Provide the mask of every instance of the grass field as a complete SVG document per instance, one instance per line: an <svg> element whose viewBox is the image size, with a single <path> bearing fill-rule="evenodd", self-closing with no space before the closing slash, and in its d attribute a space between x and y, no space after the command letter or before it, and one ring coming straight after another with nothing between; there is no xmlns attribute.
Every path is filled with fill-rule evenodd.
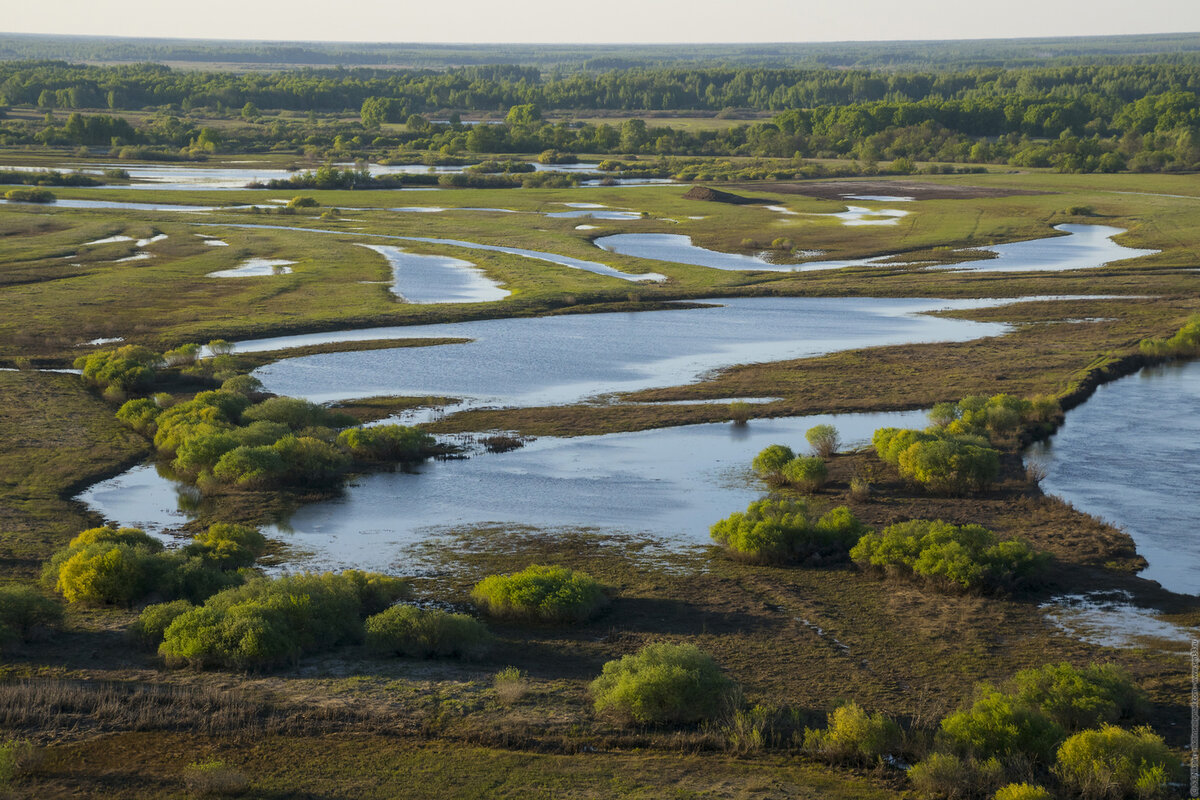
<svg viewBox="0 0 1200 800"><path fill-rule="evenodd" d="M14 797L183 797L201 794L187 765L219 760L252 797L581 797L876 798L912 796L899 770L828 768L787 747L738 754L716 722L687 728L628 727L593 712L586 687L605 662L655 640L694 641L712 654L754 704L792 708L811 726L842 698L894 716L924 736L982 680L1001 681L1019 669L1055 661L1120 663L1150 696L1150 722L1177 748L1183 747L1189 688L1176 650L1100 647L1052 624L1042 606L1057 594L1117 590L1185 627L1200 624L1200 604L1135 577L1140 560L1128 535L1041 492L1010 452L995 490L973 498L936 497L912 488L870 454L837 455L818 503L847 505L872 528L915 517L980 523L1002 535L1023 535L1054 558L1047 584L1017 597L935 594L908 583L871 577L849 566L771 567L733 561L714 548L670 549L651 539L581 530L455 529L425 542L405 566L419 599L465 609L476 580L538 562L585 570L609 587L615 599L605 615L576 627L496 622L497 648L480 662L381 658L355 645L268 673L171 670L126 640L130 609L69 607L63 630L41 641L5 645L0 672L0 728L46 747L41 765L13 782ZM1006 298L1040 295L1107 295L1100 299L1015 304L955 314L1013 326L1007 335L961 343L886 347L728 369L690 385L639 392L622 403L450 413L431 430L576 435L726 419L724 406L637 404L733 397L779 397L752 410L764 416L920 408L973 393L1054 394L1075 403L1097 382L1135 368L1140 339L1170 334L1200 308L1200 177L1026 173L862 181L865 194L924 192L896 226L850 227L824 215L844 209L839 188L810 184L723 187L764 202L742 206L684 199L685 186L494 190L307 192L321 204L313 213L134 211L0 204L0 364L61 366L107 337L154 346L355 327L658 308L665 301L763 295ZM116 421L113 407L69 375L24 369L0 374L0 582L31 583L45 558L96 519L70 498L81 488L146 458L149 444ZM779 237L839 259L892 253L954 261L948 250L1046 236L1061 222L1098 223L1129 229L1118 242L1162 251L1134 262L1063 273L979 273L883 267L808 273L730 272L607 254L591 241L608 233L684 233L706 248L749 253ZM388 292L389 266L361 243L384 243L471 260L513 294L495 303L411 305ZM417 235L533 249L669 277L664 284L635 284L516 256L380 238ZM209 205L288 199L298 192L53 189L58 198ZM247 494L216 502L197 526L218 519L266 519L279 500ZM242 279L205 277L251 257L295 260L292 274ZM345 409L367 421L448 399L416 397L357 400ZM637 220L556 219L544 215L580 201L646 213ZM492 687L494 673L511 664L528 674L524 697L505 703ZM237 356L241 370L331 347ZM336 349L439 345L452 340L361 342ZM388 210L413 205L516 210L407 213ZM872 474L872 493L853 495L851 477ZM86 244L116 235L145 239L168 236L139 248L134 241ZM318 217L331 206L344 210L337 220Z"/></svg>

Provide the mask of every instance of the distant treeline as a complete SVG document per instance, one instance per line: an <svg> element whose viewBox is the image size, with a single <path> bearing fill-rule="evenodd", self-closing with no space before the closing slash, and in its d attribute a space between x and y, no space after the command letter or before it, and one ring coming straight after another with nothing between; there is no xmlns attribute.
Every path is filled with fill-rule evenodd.
<svg viewBox="0 0 1200 800"><path fill-rule="evenodd" d="M1008 67L1133 58L1142 59L1200 51L1200 34L1174 34L986 40L751 44L505 45L295 42L265 42L8 34L0 35L0 60L62 58L80 61L123 62L183 62L278 65L379 65L440 68L505 63L517 63L565 71L644 67L718 65L773 67L958 68L983 65Z"/></svg>
<svg viewBox="0 0 1200 800"><path fill-rule="evenodd" d="M173 70L161 65L83 66L60 61L0 62L0 105L33 105L49 109L139 110L146 108L237 110L249 103L260 109L325 112L359 110L369 98L388 98L398 120L410 114L456 110L462 112L501 112L515 105L532 104L547 110L590 111L720 111L728 109L772 111L869 103L908 104L960 103L967 109L983 103L1000 105L1073 102L1088 119L1112 117L1122 106L1149 95L1200 91L1200 58L1182 58L1164 63L1015 68L980 68L958 71L898 71L843 69L690 68L624 69L543 77L537 68L507 65L465 67L446 70L303 69L266 73L243 73Z"/></svg>

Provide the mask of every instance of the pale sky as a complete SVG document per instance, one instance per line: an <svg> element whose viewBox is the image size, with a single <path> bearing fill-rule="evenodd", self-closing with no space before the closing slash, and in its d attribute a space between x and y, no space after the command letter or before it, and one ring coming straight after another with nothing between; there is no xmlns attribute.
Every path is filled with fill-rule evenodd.
<svg viewBox="0 0 1200 800"><path fill-rule="evenodd" d="M551 43L734 42L796 42L979 38L1186 32L1200 31L1200 0L1012 0L985 3L978 0L601 0L597 2L569 2L565 0L354 0L350 2L314 2L310 0L204 0L192 3L162 0L3 0L0 31L153 37L388 42L528 42Z"/></svg>

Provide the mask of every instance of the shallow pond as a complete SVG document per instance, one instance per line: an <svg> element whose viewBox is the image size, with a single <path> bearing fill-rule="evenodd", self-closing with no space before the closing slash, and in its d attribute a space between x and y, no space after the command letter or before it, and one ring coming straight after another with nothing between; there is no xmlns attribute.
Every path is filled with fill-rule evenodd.
<svg viewBox="0 0 1200 800"><path fill-rule="evenodd" d="M536 406L572 403L603 394L690 383L706 372L731 365L806 357L846 349L919 342L962 341L1007 332L1005 325L931 316L920 312L992 306L1012 301L855 298L733 298L707 308L485 320L451 324L404 326L291 336L237 343L238 351L264 351L316 344L381 339L468 337L472 342L432 347L328 353L284 360L262 367L254 373L270 391L324 402L380 395L466 397L470 405Z"/></svg>
<svg viewBox="0 0 1200 800"><path fill-rule="evenodd" d="M502 299L512 293L487 277L484 272L471 262L446 256L412 253L393 246L364 244L360 245L381 254L392 267L393 275L392 292L405 301L418 304L441 303L491 302Z"/></svg>
<svg viewBox="0 0 1200 800"><path fill-rule="evenodd" d="M847 445L864 444L877 427L924 425L923 411L755 420L744 426L719 423L598 436L538 439L508 454L480 454L465 460L430 461L413 472L374 473L360 477L340 497L304 506L263 532L311 555L291 564L313 568L407 569L404 548L449 530L488 525L548 528L593 528L605 532L649 533L679 545L709 543L708 526L762 496L766 487L749 470L750 461L760 449L777 442L804 450L804 432L815 424L834 423ZM182 525L195 502L187 487L159 476L151 464L89 488L78 498L107 519L157 532Z"/></svg>
<svg viewBox="0 0 1200 800"><path fill-rule="evenodd" d="M1047 472L1042 489L1063 498L1079 509L1116 524L1128 532L1149 564L1141 576L1158 582L1169 590L1200 595L1200 486L1195 469L1200 460L1200 361L1183 365L1148 368L1134 375L1100 387L1088 401L1067 414L1066 422L1050 441L1030 447L1026 460L1044 465Z"/></svg>
<svg viewBox="0 0 1200 800"><path fill-rule="evenodd" d="M965 271L1057 271L1100 267L1111 262L1153 254L1159 251L1124 247L1111 238L1125 231L1118 228L1096 225L1057 225L1054 229L1066 235L978 248L996 254L995 258L960 263L947 268ZM597 238L593 244L608 251L645 259L696 265L725 270L747 270L799 272L870 266L900 266L888 255L859 259L803 262L796 264L774 264L761 257L712 251L692 244L690 237L676 234L654 234L632 233Z"/></svg>
<svg viewBox="0 0 1200 800"><path fill-rule="evenodd" d="M295 261L280 259L251 258L244 261L237 267L208 273L206 277L221 278L261 277L288 274L292 272L290 266L296 263Z"/></svg>

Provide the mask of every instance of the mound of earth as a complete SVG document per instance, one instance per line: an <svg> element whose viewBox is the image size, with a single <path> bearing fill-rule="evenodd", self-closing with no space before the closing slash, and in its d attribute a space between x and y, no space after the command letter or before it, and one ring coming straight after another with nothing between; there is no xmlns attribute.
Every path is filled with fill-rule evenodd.
<svg viewBox="0 0 1200 800"><path fill-rule="evenodd" d="M768 201L756 198L750 198L730 193L704 186L695 185L682 196L686 199L742 205L763 203Z"/></svg>

